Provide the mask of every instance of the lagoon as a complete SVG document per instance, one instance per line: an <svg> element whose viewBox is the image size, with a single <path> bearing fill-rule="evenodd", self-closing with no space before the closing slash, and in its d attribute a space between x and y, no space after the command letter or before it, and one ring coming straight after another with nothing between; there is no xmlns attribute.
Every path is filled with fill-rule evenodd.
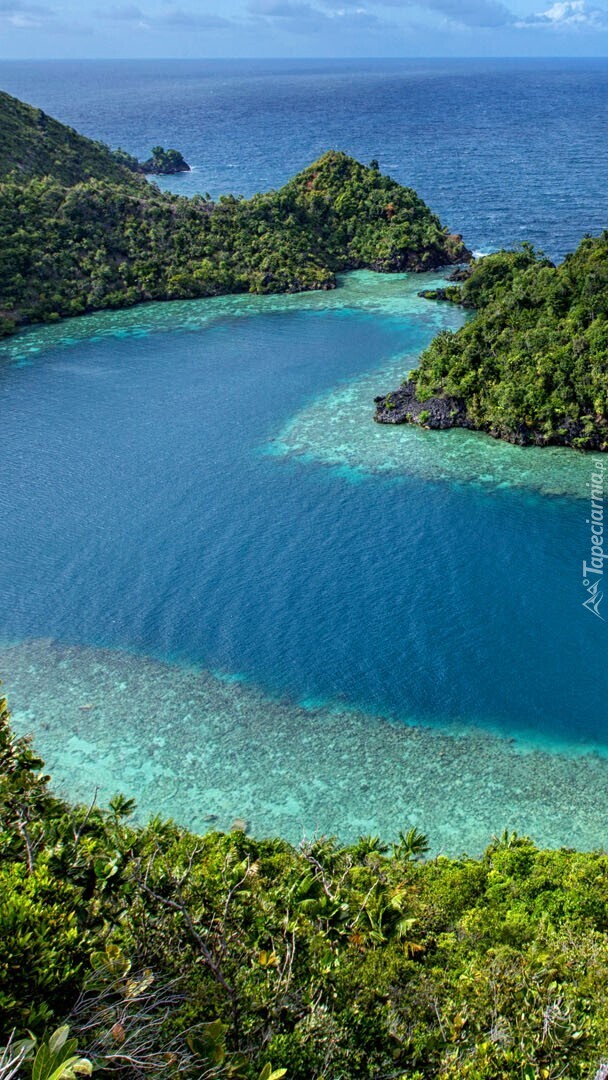
<svg viewBox="0 0 608 1080"><path fill-rule="evenodd" d="M428 830L435 850L481 849L492 831L521 826L543 843L600 844L602 792L608 779L603 701L608 690L603 624L582 607L581 564L587 552L586 493L591 459L568 450L526 451L466 433L386 429L372 423L373 393L389 388L439 328L457 325L463 313L416 296L433 278L362 273L345 276L335 293L151 305L30 330L3 345L0 375L4 418L0 662L18 730L32 730L60 785L85 799L97 785L105 798L118 786L139 799L143 813L158 809L198 828L245 815L257 833L333 832L345 839L369 830L390 834L410 822Z"/></svg>

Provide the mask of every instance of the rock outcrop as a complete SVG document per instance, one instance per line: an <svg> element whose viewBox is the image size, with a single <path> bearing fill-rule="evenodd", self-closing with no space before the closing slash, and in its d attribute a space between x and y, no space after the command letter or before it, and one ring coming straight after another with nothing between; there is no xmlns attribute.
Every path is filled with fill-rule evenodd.
<svg viewBox="0 0 608 1080"><path fill-rule="evenodd" d="M374 399L376 407L374 418L378 423L391 424L413 423L428 428L440 430L456 427L465 427L470 428L474 426L468 417L462 400L452 397L433 397L421 402L416 398L416 384L410 379L398 389L383 396L379 396Z"/></svg>

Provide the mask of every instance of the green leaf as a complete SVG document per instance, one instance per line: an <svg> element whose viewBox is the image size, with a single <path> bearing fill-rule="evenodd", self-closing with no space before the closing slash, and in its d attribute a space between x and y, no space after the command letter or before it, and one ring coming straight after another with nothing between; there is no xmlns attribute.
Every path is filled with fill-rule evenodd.
<svg viewBox="0 0 608 1080"><path fill-rule="evenodd" d="M36 1039L30 1032L30 1037L19 1040L13 1043L12 1046L13 1052L15 1056L22 1055L22 1060L26 1061L30 1060L34 1055L36 1044Z"/></svg>
<svg viewBox="0 0 608 1080"><path fill-rule="evenodd" d="M52 1056L47 1045L42 1043L37 1052L32 1067L32 1075L31 1080L47 1080L50 1074L52 1065Z"/></svg>
<svg viewBox="0 0 608 1080"><path fill-rule="evenodd" d="M279 1080L286 1075L287 1069L278 1069L273 1071L271 1063L267 1063L264 1067L259 1075L258 1080Z"/></svg>
<svg viewBox="0 0 608 1080"><path fill-rule="evenodd" d="M188 1044L193 1052L213 1065L222 1065L226 1058L225 1037L229 1026L217 1019L202 1026L199 1032L190 1035L187 1039Z"/></svg>
<svg viewBox="0 0 608 1080"><path fill-rule="evenodd" d="M40 1045L33 1062L31 1080L70 1080L75 1076L76 1071L88 1075L92 1073L92 1064L83 1058L79 1058L75 1052L77 1048L77 1040L69 1037L69 1028L66 1024L54 1032L47 1041Z"/></svg>
<svg viewBox="0 0 608 1080"><path fill-rule="evenodd" d="M64 1047L69 1035L69 1025L63 1025L52 1034L48 1041L48 1048L51 1054L55 1055Z"/></svg>

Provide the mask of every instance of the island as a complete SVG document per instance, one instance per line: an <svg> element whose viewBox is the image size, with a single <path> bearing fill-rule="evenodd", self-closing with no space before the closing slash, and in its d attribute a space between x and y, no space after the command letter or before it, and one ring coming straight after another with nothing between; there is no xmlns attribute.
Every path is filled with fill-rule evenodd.
<svg viewBox="0 0 608 1080"><path fill-rule="evenodd" d="M140 170L147 175L169 175L192 171L191 167L185 160L181 152L175 149L169 149L165 150L162 146L157 146L152 149L151 157L144 162L140 163Z"/></svg>
<svg viewBox="0 0 608 1080"><path fill-rule="evenodd" d="M96 787L82 806L54 786L37 746L13 730L6 698L0 697L0 1069L3 1080L75 1080L79 1075L128 1080L433 1080L571 1080L608 1079L608 853L546 850L509 828L489 838L485 852L447 856L417 825L420 809L401 798L402 827L391 836L354 835L349 843L314 831L295 847L279 836L252 835L242 806L222 829L220 793L208 783L205 807L193 808L209 828L202 836L166 816L168 771L150 757L144 770L158 797L157 814L147 821L127 789L102 803ZM277 190L248 199L176 196L148 183L126 155L85 138L39 111L0 93L0 332L8 334L34 322L161 299L335 288L339 272L364 266L382 272L459 267L445 287L426 293L429 301L461 304L471 316L459 332L439 334L399 389L376 399L376 420L435 428L466 427L518 442L606 449L608 337L608 235L586 240L558 267L529 247L497 253L462 270L471 257L459 235L449 233L413 190L333 149ZM368 578L377 603L402 620L392 579L376 574L373 557ZM374 775L362 739L358 751L370 778L359 797L374 821ZM130 733L126 696L112 738L120 747ZM588 754L580 757L592 802L602 802ZM70 705L83 719L96 705L77 690ZM458 783L463 752L446 755L452 783ZM457 815L453 822L454 849L464 846ZM370 554L380 521L369 514ZM21 725L38 711L20 702ZM345 597L353 571L344 563ZM57 711L48 671L48 704ZM150 691L151 735L157 704ZM417 766L404 752L402 771ZM438 796L443 765L437 752ZM554 542L549 521L543 539Z"/></svg>
<svg viewBox="0 0 608 1080"><path fill-rule="evenodd" d="M519 445L558 445L601 452L608 449L608 231L597 238L585 237L576 251L557 266L526 243L518 251L502 251L475 261L467 272L454 275L460 282L424 295L431 299L457 303L472 311L472 316L459 331L440 333L421 356L417 369L411 372L399 388L375 398L375 421L386 424L412 423L431 429L470 428Z"/></svg>
<svg viewBox="0 0 608 1080"><path fill-rule="evenodd" d="M121 148L111 151L113 155L120 163L136 173L147 175L172 175L191 171L191 167L185 160L181 152L175 149L165 149L161 146L152 147L151 156L147 160L142 162Z"/></svg>
<svg viewBox="0 0 608 1080"><path fill-rule="evenodd" d="M213 201L207 196L186 197L163 191L140 176L128 155L94 143L8 95L0 94L0 123L7 134L0 159L0 334L8 334L27 324L153 300L188 299L230 293L273 293L335 288L339 272L361 268L382 271L422 271L460 264L471 257L460 235L449 232L416 193L381 173L375 161L368 166L332 149L277 190L245 199L227 195ZM157 146L152 154L160 169L170 153Z"/></svg>

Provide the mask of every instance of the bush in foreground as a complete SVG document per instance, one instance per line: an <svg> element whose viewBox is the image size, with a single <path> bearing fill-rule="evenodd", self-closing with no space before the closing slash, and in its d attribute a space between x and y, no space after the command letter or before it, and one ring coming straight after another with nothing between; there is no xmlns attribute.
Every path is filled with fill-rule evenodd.
<svg viewBox="0 0 608 1080"><path fill-rule="evenodd" d="M89 1061L96 1075L269 1078L276 1070L292 1080L380 1078L592 1078L608 1050L608 859L604 853L538 850L529 839L506 833L494 839L481 858L425 858L426 838L411 829L389 847L373 836L345 848L326 836L292 847L281 839L258 840L239 832L196 836L172 822L155 819L140 827L130 823L133 802L117 796L107 809L72 806L52 795L42 762L27 741L14 738L4 702L0 723L0 1013L4 1042L30 1037L47 1044L56 1029L68 1024L73 1056ZM18 1075L32 1076L33 1050Z"/></svg>

